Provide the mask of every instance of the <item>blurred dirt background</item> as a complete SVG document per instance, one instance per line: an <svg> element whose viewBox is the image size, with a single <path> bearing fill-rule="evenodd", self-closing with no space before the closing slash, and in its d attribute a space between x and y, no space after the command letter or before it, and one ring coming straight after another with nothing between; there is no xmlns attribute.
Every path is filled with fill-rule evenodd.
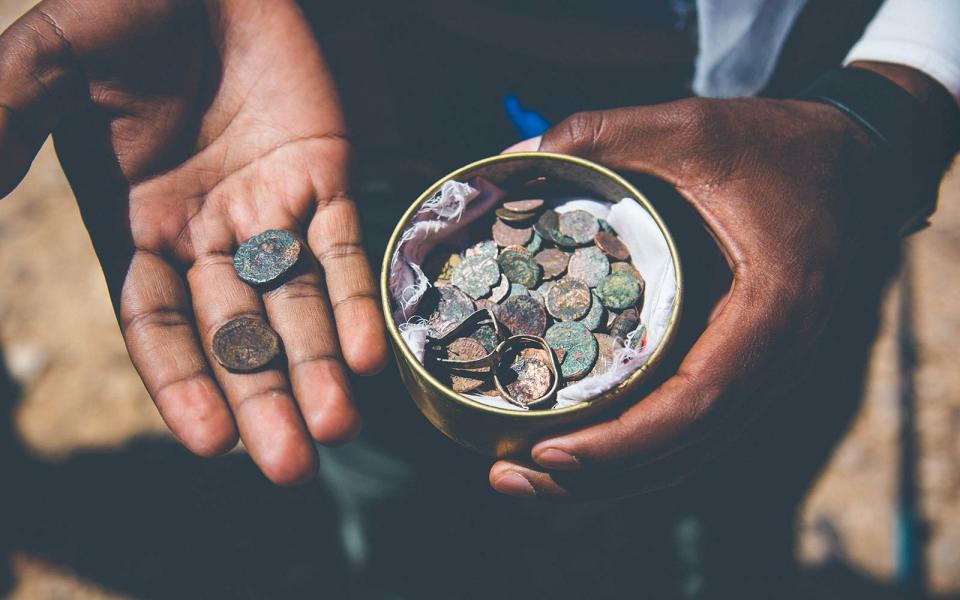
<svg viewBox="0 0 960 600"><path fill-rule="evenodd" d="M0 349L20 398L16 406L0 406L0 420L11 417L11 424L0 424L0 462L21 451L30 458L21 463L27 496L39 490L52 513L70 505L62 524L65 529L84 528L83 519L93 519L89 533L96 538L96 519L124 518L143 501L159 507L147 470L156 465L165 484L195 481L169 474L184 457L134 440L169 437L128 359L93 251L50 144L46 145L26 181L0 205ZM914 470L921 526L918 530L927 589L934 597L960 597L960 372L957 368L960 332L960 168L945 182L934 226L907 242L907 271L887 292L884 327L874 348L866 398L859 415L809 496L796 522L801 533L796 556L812 579L827 564L838 563L881 586L894 582L903 559L898 558L898 491L901 481L902 434L900 341L911 326L916 337L917 363L914 373L916 452L907 463ZM9 589L7 598L121 598L129 588L110 568L122 568L124 556L112 556L105 567L61 549L56 554L65 561L49 560L43 540L6 542L0 525L0 561L6 553L8 565L0 567L0 590ZM137 540L138 545L188 546L196 543L190 533L157 518L157 540ZM110 500L96 496L97 477L130 475L131 497ZM259 517L268 509L275 493L261 483L246 505L226 502L224 510L240 516L254 509ZM297 548L287 548L272 560L295 580L310 577L310 564L297 562ZM0 31L33 2L23 0L0 0ZM278 546L286 543L283 532L300 526L294 517L275 516L262 526L275 528ZM137 466L109 462L108 455L119 451L139 455ZM0 491L0 501L16 501L17 472ZM237 462L238 478L257 479L247 464ZM163 580L167 574L137 572L129 577ZM231 489L201 490L215 498L229 497ZM183 574L198 567L185 564L195 554L184 548ZM912 300L911 310L899 311L905 289ZM315 510L317 498L303 497L304 510ZM112 470L97 467L103 460L117 467Z"/></svg>

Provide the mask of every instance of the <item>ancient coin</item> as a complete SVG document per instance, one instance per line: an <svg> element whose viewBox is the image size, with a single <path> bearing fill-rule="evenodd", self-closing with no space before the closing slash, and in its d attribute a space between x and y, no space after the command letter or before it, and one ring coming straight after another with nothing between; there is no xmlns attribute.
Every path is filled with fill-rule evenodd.
<svg viewBox="0 0 960 600"><path fill-rule="evenodd" d="M641 350L646 346L647 340L647 331L645 325L641 325L633 332L627 335L627 347L637 351Z"/></svg>
<svg viewBox="0 0 960 600"><path fill-rule="evenodd" d="M518 335L522 334L538 336L543 336L547 323L547 316L543 306L530 296L514 296L506 300L495 308L496 318L510 331L511 335Z"/></svg>
<svg viewBox="0 0 960 600"><path fill-rule="evenodd" d="M625 261L630 259L630 253L627 247L618 236L601 230L596 236L594 240L596 246L602 250L607 255L616 260Z"/></svg>
<svg viewBox="0 0 960 600"><path fill-rule="evenodd" d="M429 333L433 338L438 338L450 331L476 310L473 300L459 289L451 285L433 287L427 292L431 296L425 299L427 311L432 304L435 308L428 319L429 327Z"/></svg>
<svg viewBox="0 0 960 600"><path fill-rule="evenodd" d="M536 347L521 348L520 355L521 357L537 359L549 365L551 359L546 349ZM562 362L566 355L566 350L562 348L551 348L551 350L556 357L558 364Z"/></svg>
<svg viewBox="0 0 960 600"><path fill-rule="evenodd" d="M422 269L430 281L449 281L451 275L454 268L462 261L462 257L455 249L448 247L439 247L431 251L422 265Z"/></svg>
<svg viewBox="0 0 960 600"><path fill-rule="evenodd" d="M496 347L499 342L496 331L492 325L486 324L480 326L468 336L480 342L484 347L487 352L491 352Z"/></svg>
<svg viewBox="0 0 960 600"><path fill-rule="evenodd" d="M535 254L541 250L543 243L543 239L541 235L535 231L534 231L530 241L524 246L526 250L532 254Z"/></svg>
<svg viewBox="0 0 960 600"><path fill-rule="evenodd" d="M627 262L611 262L610 267L611 272L624 272L628 273L632 275L638 279L638 281L642 280L639 272L631 263Z"/></svg>
<svg viewBox="0 0 960 600"><path fill-rule="evenodd" d="M251 372L264 368L280 354L280 337L262 320L250 318L239 318L230 321L219 329L215 334L212 343L212 351L218 362L227 369L234 372Z"/></svg>
<svg viewBox="0 0 960 600"><path fill-rule="evenodd" d="M551 208L542 213L538 220L533 226L534 230L542 236L546 240L564 247L574 247L578 245L576 241L560 232L559 227L559 214Z"/></svg>
<svg viewBox="0 0 960 600"><path fill-rule="evenodd" d="M509 297L522 296L529 295L529 290L524 286L520 284L511 284L509 295Z"/></svg>
<svg viewBox="0 0 960 600"><path fill-rule="evenodd" d="M599 224L596 218L589 212L582 210L573 210L559 214L559 231L561 235L569 237L577 244L586 244L592 242L599 231Z"/></svg>
<svg viewBox="0 0 960 600"><path fill-rule="evenodd" d="M506 209L507 208L499 208L495 210L496 216L501 220L515 226L522 226L530 223L536 218L537 214L534 212L518 212Z"/></svg>
<svg viewBox="0 0 960 600"><path fill-rule="evenodd" d="M636 329L640 322L639 313L635 308L628 308L616 316L609 328L610 335L623 339L626 339L628 333Z"/></svg>
<svg viewBox="0 0 960 600"><path fill-rule="evenodd" d="M509 295L511 288L511 284L505 275L501 274L498 282L491 290L490 296L487 298L492 302L496 304L504 300Z"/></svg>
<svg viewBox="0 0 960 600"><path fill-rule="evenodd" d="M582 318L589 312L592 303L591 292L585 283L575 278L567 277L555 282L548 292L546 299L546 306L551 315L561 321L570 321Z"/></svg>
<svg viewBox="0 0 960 600"><path fill-rule="evenodd" d="M506 209L512 211L525 213L538 211L543 206L544 202L542 199L524 199L522 200L516 200L504 202L502 206Z"/></svg>
<svg viewBox="0 0 960 600"><path fill-rule="evenodd" d="M452 388L455 392L462 393L470 392L482 386L489 377L489 370L485 368L458 368L450 368L447 373ZM454 340L446 348L446 358L450 360L465 361L476 360L484 357L488 353L481 342L468 336Z"/></svg>
<svg viewBox="0 0 960 600"><path fill-rule="evenodd" d="M512 283L517 283L523 285L528 288L532 288L537 285L540 279L540 267L538 264L528 252L509 249L505 249L500 254L497 260L500 269Z"/></svg>
<svg viewBox="0 0 960 600"><path fill-rule="evenodd" d="M614 352L623 345L621 340L610 335L599 333L593 333L594 337L598 343L598 356L594 366L588 376L591 377L607 373L611 369L614 364Z"/></svg>
<svg viewBox="0 0 960 600"><path fill-rule="evenodd" d="M498 255L498 248L496 243L490 239L485 241L482 241L464 251L464 256L468 257L475 256L483 256L496 259Z"/></svg>
<svg viewBox="0 0 960 600"><path fill-rule="evenodd" d="M510 245L503 248L504 251L509 250L519 252L523 254L527 254L532 256L532 254L525 245Z"/></svg>
<svg viewBox="0 0 960 600"><path fill-rule="evenodd" d="M591 331L598 331L600 327L606 323L606 316L607 312L604 307L600 299L595 293L591 291L592 297L590 309L586 315L578 320Z"/></svg>
<svg viewBox="0 0 960 600"><path fill-rule="evenodd" d="M551 388L553 376L550 368L542 361L530 358L520 358L511 365L512 376L505 383L505 388L515 401L524 406L530 405L543 398Z"/></svg>
<svg viewBox="0 0 960 600"><path fill-rule="evenodd" d="M535 289L544 300L544 305L546 305L546 299L552 286L556 281L545 281L540 284L541 285Z"/></svg>
<svg viewBox="0 0 960 600"><path fill-rule="evenodd" d="M592 288L597 286L609 272L610 268L608 257L600 249L594 246L576 249L568 261L567 276L576 278L582 281Z"/></svg>
<svg viewBox="0 0 960 600"><path fill-rule="evenodd" d="M495 242L500 246L504 247L514 245L518 245L522 246L526 244L531 240L533 233L533 227L515 227L505 223L502 219L497 219L492 228L492 235Z"/></svg>
<svg viewBox="0 0 960 600"><path fill-rule="evenodd" d="M622 310L632 307L638 302L640 295L640 286L638 280L629 273L617 272L606 276L595 289L606 307L612 310Z"/></svg>
<svg viewBox="0 0 960 600"><path fill-rule="evenodd" d="M589 330L580 323L575 321L564 321L553 325L547 331L544 337L548 344L554 349L561 348L567 352L561 365L561 373L566 380L576 380L585 376L593 367L598 355L598 343Z"/></svg>
<svg viewBox="0 0 960 600"><path fill-rule="evenodd" d="M567 269L570 256L561 250L554 248L550 248L541 251L535 255L535 259L542 267L544 279L553 279L565 273Z"/></svg>
<svg viewBox="0 0 960 600"><path fill-rule="evenodd" d="M501 275L497 260L484 256L472 256L463 260L453 271L450 282L475 299L485 296L490 293L491 288L498 283Z"/></svg>
<svg viewBox="0 0 960 600"><path fill-rule="evenodd" d="M267 230L248 239L240 245L234 256L234 267L240 278L249 283L255 285L273 282L289 272L299 259L301 248L301 243L295 235L287 231L281 230Z"/></svg>

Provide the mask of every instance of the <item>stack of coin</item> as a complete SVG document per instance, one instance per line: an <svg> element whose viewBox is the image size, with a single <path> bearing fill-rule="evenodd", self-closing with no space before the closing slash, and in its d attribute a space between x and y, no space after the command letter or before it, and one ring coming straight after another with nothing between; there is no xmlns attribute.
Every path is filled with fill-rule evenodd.
<svg viewBox="0 0 960 600"><path fill-rule="evenodd" d="M522 334L543 338L556 355L560 368L561 385L604 373L613 366L613 353L626 344L639 350L646 340L639 315L646 283L632 262L629 250L607 222L584 210L557 211L547 208L544 199L523 199L506 200L494 211L496 219L474 230L476 243L462 251L446 246L436 248L424 263L424 271L434 284L425 302L421 303L420 314L429 321L431 338L441 338L475 311L488 308L512 336ZM550 380L543 377L549 362L542 349L528 348L512 357L502 368L513 370L516 381L506 389L528 401L536 391L549 387ZM499 341L492 326L482 325L450 344L448 355L476 358L492 351ZM481 369L469 374L451 374L435 365L432 371L446 381L454 391L490 395L500 395ZM490 239L483 234L490 230Z"/></svg>

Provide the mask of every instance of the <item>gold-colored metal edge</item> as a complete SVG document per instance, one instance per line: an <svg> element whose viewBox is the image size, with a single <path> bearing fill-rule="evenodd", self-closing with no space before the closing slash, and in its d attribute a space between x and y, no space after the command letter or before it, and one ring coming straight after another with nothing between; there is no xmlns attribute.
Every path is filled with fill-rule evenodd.
<svg viewBox="0 0 960 600"><path fill-rule="evenodd" d="M469 172L493 163L521 158L544 158L569 162L600 172L621 185L639 201L654 219L665 238L673 260L677 290L667 328L658 346L644 364L617 386L601 395L601 399L633 387L647 371L658 364L674 339L676 326L680 316L683 298L683 277L678 252L673 239L659 214L643 194L620 175L592 161L569 155L544 152L520 152L487 157L464 166L444 176L428 188L410 207L402 216L388 242L382 265L380 282L381 303L388 332L394 344L419 376L425 379L449 399L486 412L524 419L533 419L582 411L594 405L595 401L585 402L564 408L535 411L522 411L493 407L473 400L451 390L430 374L410 350L400 335L398 325L394 319L389 286L390 265L400 239L407 224L425 202L437 193L446 181L455 180Z"/></svg>

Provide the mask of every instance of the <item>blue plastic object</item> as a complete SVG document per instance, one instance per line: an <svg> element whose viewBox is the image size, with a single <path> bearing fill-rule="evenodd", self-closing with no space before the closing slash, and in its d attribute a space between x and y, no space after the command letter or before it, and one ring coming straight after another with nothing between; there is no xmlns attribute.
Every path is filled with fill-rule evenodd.
<svg viewBox="0 0 960 600"><path fill-rule="evenodd" d="M550 128L550 124L540 113L535 110L525 108L521 103L518 97L511 95L504 96L504 108L511 121L514 125L522 139L526 139L541 135Z"/></svg>

